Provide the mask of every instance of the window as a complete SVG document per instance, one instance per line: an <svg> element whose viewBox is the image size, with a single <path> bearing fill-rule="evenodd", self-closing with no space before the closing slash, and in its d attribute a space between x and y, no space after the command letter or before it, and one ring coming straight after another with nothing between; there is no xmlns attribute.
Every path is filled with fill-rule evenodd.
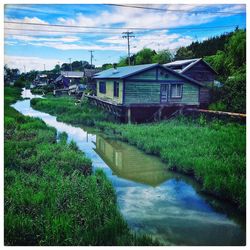
<svg viewBox="0 0 250 250"><path fill-rule="evenodd" d="M180 84L172 84L171 87L171 98L181 98L182 96L182 85Z"/></svg>
<svg viewBox="0 0 250 250"><path fill-rule="evenodd" d="M101 81L100 83L99 81L99 92L105 94L106 92L106 82Z"/></svg>
<svg viewBox="0 0 250 250"><path fill-rule="evenodd" d="M119 97L119 82L115 81L114 82L114 97Z"/></svg>

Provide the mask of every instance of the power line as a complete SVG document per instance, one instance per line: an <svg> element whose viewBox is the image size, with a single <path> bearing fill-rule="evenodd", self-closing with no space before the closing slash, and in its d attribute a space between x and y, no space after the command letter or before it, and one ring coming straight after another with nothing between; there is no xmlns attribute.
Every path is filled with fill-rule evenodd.
<svg viewBox="0 0 250 250"><path fill-rule="evenodd" d="M200 30L207 29L205 30L212 29L216 29L234 27L238 25L221 25L221 26L195 27L176 27L152 28L132 27L129 28L129 27L124 28L112 27L108 29L118 29L137 30L144 30L144 32L149 31L171 30ZM44 32L42 31L48 32L75 33L86 33L90 34L97 33L102 33L108 34L106 33L113 34L121 34L117 32L95 31L87 31L89 32L83 31L69 31L61 30L63 31L57 30L40 30L38 31L34 29L20 28L4 28L7 30L24 30L29 31ZM100 27L95 27L95 29L103 29ZM64 26L66 27L70 27L71 28L75 26ZM84 28L84 26L81 26L81 28ZM21 23L24 24L28 24L26 23ZM52 25L51 25L52 27L54 26Z"/></svg>
<svg viewBox="0 0 250 250"><path fill-rule="evenodd" d="M136 36L133 36L133 32L132 32L126 31L128 32L124 32L122 33L126 35L122 36L122 38L126 38L127 39L128 47L128 65L130 65L130 38L134 38Z"/></svg>
<svg viewBox="0 0 250 250"><path fill-rule="evenodd" d="M15 31L16 30L29 31L44 32L61 33L70 33L75 34L77 33L82 34L80 33L87 34L120 34L120 32L105 32L101 31L103 32L96 31L92 32L93 31L84 32L86 31L69 31L71 30L67 31L63 30L62 31L56 30L40 30L38 31L34 29L18 28L5 28L5 30L11 30Z"/></svg>
<svg viewBox="0 0 250 250"><path fill-rule="evenodd" d="M147 7L134 5L130 5L114 4L106 4L108 5L121 7L132 8L144 9L151 10L167 12L176 12L193 13L195 14L200 13L208 13L225 14L246 14L246 12L241 12L219 11L215 11L197 10L189 10L171 9L165 9L159 8Z"/></svg>

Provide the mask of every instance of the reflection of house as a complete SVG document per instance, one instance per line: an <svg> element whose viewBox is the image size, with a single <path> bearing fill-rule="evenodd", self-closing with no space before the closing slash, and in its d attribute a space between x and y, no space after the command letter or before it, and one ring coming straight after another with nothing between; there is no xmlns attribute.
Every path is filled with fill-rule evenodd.
<svg viewBox="0 0 250 250"><path fill-rule="evenodd" d="M217 75L217 72L207 63L201 58L196 58L198 59L194 59L180 60L176 61L165 64L164 66L169 68L179 73L187 76L191 78L204 84L206 87L204 87L200 88L200 105L202 106L206 106L209 102L210 97L209 96L209 88L206 88L211 84L215 84L215 79Z"/></svg>
<svg viewBox="0 0 250 250"><path fill-rule="evenodd" d="M147 64L145 65L141 65L112 68L98 73L94 78L97 83L97 97L87 97L90 99L96 104L101 106L114 113L120 112L121 116L125 116L128 121L132 120L137 121L151 119L157 111L160 118L165 113L172 112L184 107L198 107L200 104L200 90L203 85L202 83L187 76L158 64Z"/></svg>
<svg viewBox="0 0 250 250"><path fill-rule="evenodd" d="M106 163L113 171L116 175L126 179L141 183L147 184L152 186L156 186L163 182L168 178L172 178L172 174L164 170L165 165L159 160L156 157L147 155L141 151L132 146L122 143L124 142L109 140L97 135L96 138L96 149L95 149L98 154Z"/></svg>

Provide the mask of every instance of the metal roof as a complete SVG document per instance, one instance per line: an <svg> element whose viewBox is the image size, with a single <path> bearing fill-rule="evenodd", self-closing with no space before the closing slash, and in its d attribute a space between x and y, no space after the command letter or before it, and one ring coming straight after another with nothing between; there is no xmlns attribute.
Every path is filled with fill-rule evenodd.
<svg viewBox="0 0 250 250"><path fill-rule="evenodd" d="M147 69L149 69L159 64L154 63L156 64L148 64L140 65L128 66L113 68L108 69L94 75L96 76L92 77L96 79L119 78L124 78L130 75L132 75L141 71L143 71Z"/></svg>
<svg viewBox="0 0 250 250"><path fill-rule="evenodd" d="M84 72L76 71L61 71L61 75L65 77L76 78L80 78L84 77Z"/></svg>
<svg viewBox="0 0 250 250"><path fill-rule="evenodd" d="M93 77L93 76L101 71L100 69L84 69L84 73L85 77Z"/></svg>
<svg viewBox="0 0 250 250"><path fill-rule="evenodd" d="M202 58L195 58L193 59L179 60L164 64L164 66L168 66L166 67L173 66L179 66L192 63L197 61L201 59Z"/></svg>
<svg viewBox="0 0 250 250"><path fill-rule="evenodd" d="M96 74L95 75L93 78L96 79L114 79L125 78L132 75L148 70L157 66L162 68L175 75L181 78L183 78L189 81L198 85L203 86L203 84L183 74L179 73L172 69L167 67L165 67L159 64L155 63L156 64L149 64L141 65L129 66L119 67L115 70L114 68L109 69Z"/></svg>
<svg viewBox="0 0 250 250"><path fill-rule="evenodd" d="M166 67L172 68L175 71L182 74L183 73L189 69L197 63L201 61L207 65L215 74L218 74L208 63L201 58L195 58L193 59L179 60L165 64L163 65ZM180 69L181 68L173 68L179 66L184 66Z"/></svg>

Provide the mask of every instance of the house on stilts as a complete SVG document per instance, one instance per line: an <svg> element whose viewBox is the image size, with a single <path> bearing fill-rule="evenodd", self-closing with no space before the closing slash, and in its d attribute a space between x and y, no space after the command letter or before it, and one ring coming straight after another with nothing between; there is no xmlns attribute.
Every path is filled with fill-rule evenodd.
<svg viewBox="0 0 250 250"><path fill-rule="evenodd" d="M137 65L133 66L117 67L106 70L99 73L94 76L97 85L96 96L86 95L90 102L98 106L100 106L119 117L126 122L142 122L155 120L161 118L166 118L173 113L187 107L200 107L200 91L206 85L186 75L159 64L146 64L144 65Z"/></svg>

